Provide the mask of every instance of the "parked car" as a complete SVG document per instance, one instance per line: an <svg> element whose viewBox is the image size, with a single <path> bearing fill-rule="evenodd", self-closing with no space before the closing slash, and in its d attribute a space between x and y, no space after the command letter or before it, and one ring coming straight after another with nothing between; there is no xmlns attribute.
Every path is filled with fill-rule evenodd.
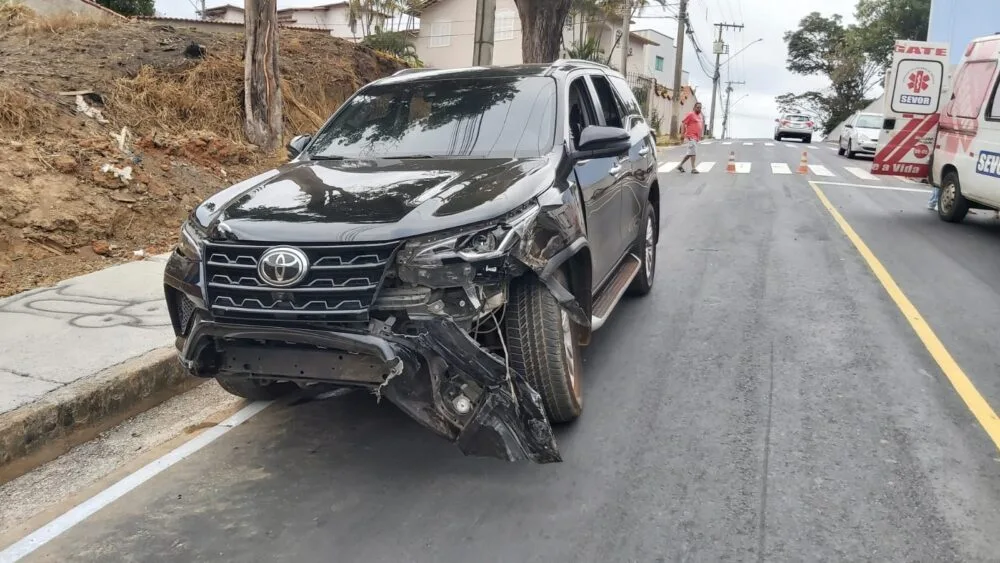
<svg viewBox="0 0 1000 563"><path fill-rule="evenodd" d="M341 106L316 135L294 137L289 146L292 162L223 190L198 206L182 227L180 243L166 265L165 292L182 363L193 376L216 378L225 390L248 399L272 399L299 388L316 395L339 387L369 388L470 454L546 462L561 460L549 423L569 422L581 415L583 363L579 350L604 323L625 293L647 295L654 281L661 200L655 151L649 128L624 77L604 66L578 61L558 61L554 64L438 71L405 71L365 86Z"/></svg>
<svg viewBox="0 0 1000 563"><path fill-rule="evenodd" d="M874 156L877 146L884 119L883 114L871 113L863 113L859 112L852 116L844 125L838 141L838 154L842 156L846 154L847 158L852 159L859 153Z"/></svg>
<svg viewBox="0 0 1000 563"><path fill-rule="evenodd" d="M775 120L776 124L774 135L774 140L779 141L785 137L792 137L800 139L804 143L811 142L813 134L815 130L815 122L810 116L802 114L785 114L780 118Z"/></svg>

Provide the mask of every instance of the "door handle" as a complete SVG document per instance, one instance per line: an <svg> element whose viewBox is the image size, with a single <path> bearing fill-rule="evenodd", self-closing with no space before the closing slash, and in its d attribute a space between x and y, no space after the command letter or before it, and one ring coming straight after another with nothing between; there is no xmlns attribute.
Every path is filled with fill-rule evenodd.
<svg viewBox="0 0 1000 563"><path fill-rule="evenodd" d="M609 175L615 176L616 175L620 172L621 172L623 167L622 166L621 162L620 161L615 163L613 167L609 169Z"/></svg>
<svg viewBox="0 0 1000 563"><path fill-rule="evenodd" d="M644 146L643 148L638 151L638 155L641 156L645 156L649 154L650 150L648 146Z"/></svg>

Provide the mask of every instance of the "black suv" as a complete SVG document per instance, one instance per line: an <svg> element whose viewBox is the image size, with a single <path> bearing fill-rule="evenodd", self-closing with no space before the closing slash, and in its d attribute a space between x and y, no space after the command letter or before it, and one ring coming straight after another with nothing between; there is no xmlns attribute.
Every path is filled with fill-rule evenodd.
<svg viewBox="0 0 1000 563"><path fill-rule="evenodd" d="M316 397L343 386L368 388L470 454L540 462L561 461L550 423L577 419L582 409L580 347L587 344L626 292L648 294L654 277L660 198L652 134L625 79L605 66L579 61L558 61L554 64L455 70L407 70L364 87L343 104L315 136L297 136L288 146L292 162L221 191L193 210L165 272L166 297L183 365L196 377L215 377L228 392L251 399L272 399L300 387Z"/></svg>

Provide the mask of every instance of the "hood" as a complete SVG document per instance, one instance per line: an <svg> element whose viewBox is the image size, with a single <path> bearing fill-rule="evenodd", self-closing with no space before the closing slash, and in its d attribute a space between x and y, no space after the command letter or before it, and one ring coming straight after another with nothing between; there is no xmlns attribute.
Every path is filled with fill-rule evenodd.
<svg viewBox="0 0 1000 563"><path fill-rule="evenodd" d="M854 129L859 135L863 134L870 139L877 140L879 137L881 130L877 128L867 128L859 127Z"/></svg>
<svg viewBox="0 0 1000 563"><path fill-rule="evenodd" d="M518 207L552 183L554 176L552 162L555 156L530 159L437 159L312 161L293 162L226 189L204 202L195 212L194 217L201 226L214 232L218 226L236 240L297 243L304 242L359 242L396 240L492 219Z"/></svg>

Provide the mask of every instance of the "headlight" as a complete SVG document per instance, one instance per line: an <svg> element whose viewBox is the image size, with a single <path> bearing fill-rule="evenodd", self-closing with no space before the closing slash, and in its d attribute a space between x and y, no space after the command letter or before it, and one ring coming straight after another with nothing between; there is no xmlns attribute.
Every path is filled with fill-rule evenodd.
<svg viewBox="0 0 1000 563"><path fill-rule="evenodd" d="M181 229L178 246L178 250L180 254L189 259L195 260L201 258L201 242L202 238L198 233L193 225L189 221L185 221Z"/></svg>
<svg viewBox="0 0 1000 563"><path fill-rule="evenodd" d="M458 287L471 282L475 274L473 263L502 258L517 244L540 211L540 207L535 201L505 217L483 224L475 225L412 240L405 244L397 256L399 277L404 281L434 287Z"/></svg>

